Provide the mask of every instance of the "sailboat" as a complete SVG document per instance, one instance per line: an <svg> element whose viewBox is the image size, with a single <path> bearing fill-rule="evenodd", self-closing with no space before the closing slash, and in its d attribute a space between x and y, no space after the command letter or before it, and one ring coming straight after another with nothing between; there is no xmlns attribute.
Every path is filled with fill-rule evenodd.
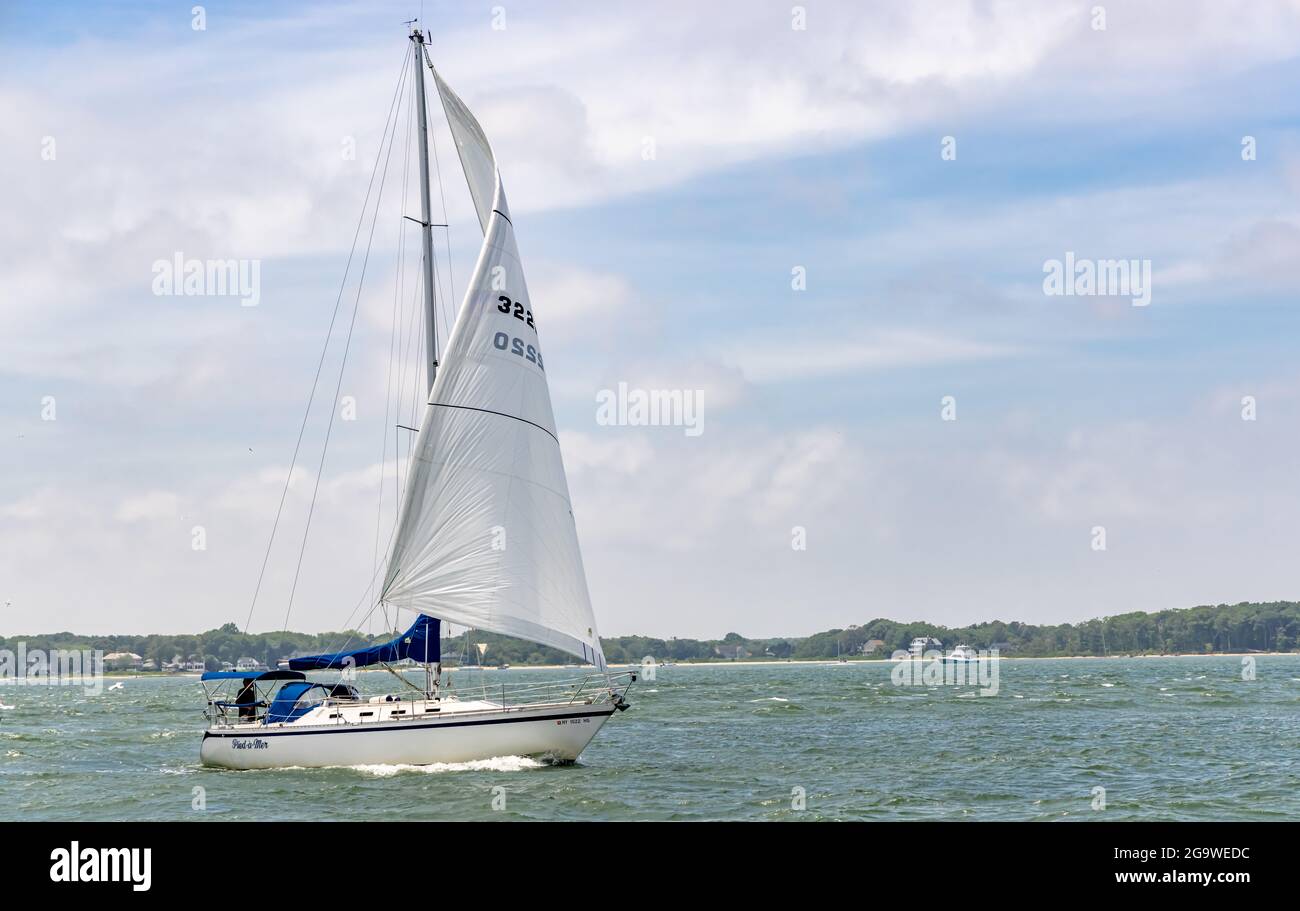
<svg viewBox="0 0 1300 911"><path fill-rule="evenodd" d="M612 675L606 665L587 586L537 331L538 316L528 293L496 157L479 123L431 63L425 35L415 26L410 35L418 124L428 394L377 602L416 614L410 629L388 642L335 653L291 658L287 669L203 673L209 723L199 752L205 765L239 769L465 762L502 756L525 756L564 762L575 761L614 712L625 709L635 673ZM484 237L471 278L440 362L436 337L425 69L432 75ZM517 637L567 652L594 669L583 678L553 683L485 684L472 691L443 682L440 648L443 622ZM421 666L423 686L404 679L405 691L363 697L351 681L355 668ZM311 682L308 672L340 670L343 680ZM494 535L504 529L506 547L492 547Z"/></svg>

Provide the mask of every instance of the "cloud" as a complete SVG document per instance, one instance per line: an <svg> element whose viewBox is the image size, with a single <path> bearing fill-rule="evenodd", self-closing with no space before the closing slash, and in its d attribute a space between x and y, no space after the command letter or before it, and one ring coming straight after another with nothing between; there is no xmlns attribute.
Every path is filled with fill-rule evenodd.
<svg viewBox="0 0 1300 911"><path fill-rule="evenodd" d="M529 267L529 289L532 300L536 303L539 322L548 335L565 339L567 343L588 341L594 336L607 336L613 331L627 330L632 322L646 323L647 317L636 313L637 304L631 284L621 275L542 261Z"/></svg>
<svg viewBox="0 0 1300 911"><path fill-rule="evenodd" d="M43 519L48 515L48 508L50 497L50 491L46 490L31 494L20 499L0 506L0 516L21 521L31 521Z"/></svg>
<svg viewBox="0 0 1300 911"><path fill-rule="evenodd" d="M580 530L598 540L634 533L639 546L652 551L679 551L703 548L719 535L752 536L756 524L764 527L763 536L790 537L788 523L833 501L839 486L861 470L860 456L838 431L817 427L794 433L770 434L705 432L701 437L687 438L667 428L611 428L604 434L568 433L563 438L566 466L572 477L575 505L582 519Z"/></svg>
<svg viewBox="0 0 1300 911"><path fill-rule="evenodd" d="M853 336L828 336L822 339L790 338L788 333L770 333L737 340L720 351L723 360L738 367L749 380L766 383L833 376L863 371L932 366L1010 357L1025 353L1015 347L974 341L912 330L880 330L857 333Z"/></svg>
<svg viewBox="0 0 1300 911"><path fill-rule="evenodd" d="M617 437L576 432L562 432L560 439L567 471L571 473L580 472L595 472L633 475L650 466L653 460L653 447L645 436Z"/></svg>
<svg viewBox="0 0 1300 911"><path fill-rule="evenodd" d="M1192 163L1176 175L1129 169L1103 156L1057 187L1039 162L996 156L1045 125L1062 144L1165 131L1207 139L1229 115L1271 125L1287 116L1273 64L1295 60L1300 42L1296 4L1165 1L1110 10L1104 33L1079 3L808 4L808 30L791 30L790 9L734 2L673 7L509 5L504 32L480 8L451 8L435 32L435 59L483 122L500 155L537 305L587 565L605 631L690 635L799 633L873 615L1070 619L1124 606L1165 606L1283 590L1291 583L1283 517L1294 513L1287 384L1255 339L1204 368L1220 339L1191 339L1162 307L1196 293L1219 305L1294 286L1296 156L1262 156L1236 173ZM59 421L23 441L18 467L0 478L0 574L27 612L4 623L95 631L187 630L242 618L263 556L290 451L401 62L402 32L372 9L323 4L290 13L209 11L209 31L191 33L186 16L120 20L105 34L46 28L1 37L15 79L0 85L0 167L9 178L0 241L0 367L12 389L2 416L29 432L40 394L58 393ZM398 232L397 206L379 224L344 394L358 397L359 421L337 423L290 625L311 630L339 625L373 573L394 513L394 428L383 426ZM1065 252L1154 259L1157 295L1142 317L1042 297L1040 263ZM263 260L261 306L245 310L226 298L155 298L150 265L174 254ZM622 382L639 389L703 389L705 435L687 439L678 428L596 428L594 393ZM254 629L282 623L314 481L322 424L312 424L291 486ZM1005 182L978 193L907 168L955 131L966 162ZM1166 332L1156 353L1173 367L1149 402L1133 390L1148 377L1098 359L1130 353L1094 343ZM451 223L472 218L446 135L435 133ZM938 424L931 378L964 383L960 424ZM386 200L417 210L408 158L394 156ZM808 305L787 308L789 265L809 263ZM1086 527L1111 527L1109 563L1087 562ZM477 229L450 234L458 262L477 250ZM314 416L337 406L328 360ZM1260 396L1260 422L1237 419L1240 394ZM418 302L408 280L397 318L408 328ZM408 406L419 398L417 370L398 379ZM808 529L809 551L790 549L791 526ZM207 529L208 550L192 550L191 526ZM56 139L57 158L41 159L44 137ZM905 410L924 398L925 420Z"/></svg>
<svg viewBox="0 0 1300 911"><path fill-rule="evenodd" d="M123 522L131 522L146 520L175 518L180 515L179 498L175 493L164 491L151 491L122 500L115 513L117 519Z"/></svg>
<svg viewBox="0 0 1300 911"><path fill-rule="evenodd" d="M1207 231L1195 255L1179 257L1157 273L1156 281L1169 286L1202 289L1229 282L1238 291L1274 292L1295 290L1300 284L1300 265L1294 253L1300 244L1300 207L1296 207L1300 194L1293 193L1291 200L1277 199L1269 206L1276 213L1265 217L1236 215L1226 217L1217 225ZM1289 202L1291 211L1276 211Z"/></svg>

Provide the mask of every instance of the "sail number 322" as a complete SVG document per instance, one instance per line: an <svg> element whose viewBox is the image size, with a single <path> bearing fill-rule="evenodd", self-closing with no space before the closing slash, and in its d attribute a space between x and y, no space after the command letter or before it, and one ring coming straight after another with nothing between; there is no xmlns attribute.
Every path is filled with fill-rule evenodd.
<svg viewBox="0 0 1300 911"><path fill-rule="evenodd" d="M505 314L512 314L516 318L524 322L535 331L534 319L530 309L527 309L523 303L518 301L513 301L508 296L502 295L498 297L498 311Z"/></svg>
<svg viewBox="0 0 1300 911"><path fill-rule="evenodd" d="M495 348L501 351L508 351L533 363L544 370L541 353L536 346L502 331L495 332L493 343ZM532 313L521 303L503 295L498 298L498 310L502 313L511 314L535 330Z"/></svg>

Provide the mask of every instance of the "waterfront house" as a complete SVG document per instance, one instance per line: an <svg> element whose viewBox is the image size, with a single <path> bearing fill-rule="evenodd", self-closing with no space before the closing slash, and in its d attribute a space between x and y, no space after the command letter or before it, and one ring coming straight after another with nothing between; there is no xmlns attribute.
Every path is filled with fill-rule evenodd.
<svg viewBox="0 0 1300 911"><path fill-rule="evenodd" d="M106 670L137 670L142 667L144 660L140 655L128 652L115 652L104 656L103 665Z"/></svg>
<svg viewBox="0 0 1300 911"><path fill-rule="evenodd" d="M741 645L722 644L722 645L715 646L714 650L717 655L728 660L736 660L750 657L751 653Z"/></svg>
<svg viewBox="0 0 1300 911"><path fill-rule="evenodd" d="M939 639L932 637L924 636L913 639L909 647L909 652L912 658L917 659L922 658L927 651L938 651L942 649L942 643Z"/></svg>

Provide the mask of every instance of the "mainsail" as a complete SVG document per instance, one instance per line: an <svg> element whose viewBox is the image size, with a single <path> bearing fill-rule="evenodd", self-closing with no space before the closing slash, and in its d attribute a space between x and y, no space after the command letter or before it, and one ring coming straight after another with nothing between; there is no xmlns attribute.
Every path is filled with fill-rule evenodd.
<svg viewBox="0 0 1300 911"><path fill-rule="evenodd" d="M585 577L537 331L539 320L527 289L495 156L477 120L434 70L434 76L485 238L432 389L416 444L402 511L381 594L382 601L458 624L519 637L569 652L604 669L605 665Z"/></svg>

